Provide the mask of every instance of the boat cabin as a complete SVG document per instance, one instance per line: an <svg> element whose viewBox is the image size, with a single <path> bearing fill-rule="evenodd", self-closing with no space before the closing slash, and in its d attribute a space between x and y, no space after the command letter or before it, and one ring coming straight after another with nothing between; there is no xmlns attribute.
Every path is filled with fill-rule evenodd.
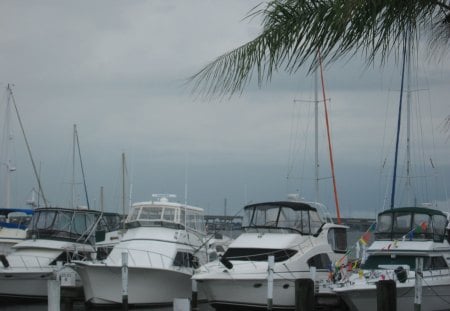
<svg viewBox="0 0 450 311"><path fill-rule="evenodd" d="M115 217L108 217L108 220L102 219L103 213L98 211L83 209L72 209L52 207L53 208L41 208L35 209L32 219L27 231L27 239L48 239L66 241L71 241L81 243L95 243L95 234L94 230L110 230L109 226Z"/></svg>
<svg viewBox="0 0 450 311"><path fill-rule="evenodd" d="M447 220L447 216L441 211L433 209L418 207L405 207L401 208L396 208L384 211L379 213L375 235L376 240L396 240L400 239L411 240L431 240L435 242L443 242L446 234Z"/></svg>
<svg viewBox="0 0 450 311"><path fill-rule="evenodd" d="M308 204L301 202L282 201L278 202L261 203L249 205L244 208L246 218L246 222L243 227L247 231L254 231L256 228L260 233L262 229L271 232L280 231L289 232L296 232L305 235L315 235L319 234L324 222L315 208Z"/></svg>
<svg viewBox="0 0 450 311"><path fill-rule="evenodd" d="M205 227L203 209L196 207L169 202L161 199L161 200L154 202L142 202L133 204L126 220L126 228L147 227L154 227L159 226L177 229L188 229L200 232L205 232Z"/></svg>

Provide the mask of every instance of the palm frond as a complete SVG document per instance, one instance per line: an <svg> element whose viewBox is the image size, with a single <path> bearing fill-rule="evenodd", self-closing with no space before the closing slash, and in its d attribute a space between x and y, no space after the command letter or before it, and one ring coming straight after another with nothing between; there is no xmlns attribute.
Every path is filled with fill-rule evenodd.
<svg viewBox="0 0 450 311"><path fill-rule="evenodd" d="M270 81L274 72L282 69L292 74L306 66L309 72L318 66L314 56L320 49L323 59L329 64L345 56L352 56L360 52L365 56L367 64L371 64L379 57L382 66L392 54L399 55L404 34L409 33L414 40L413 47L424 33L430 36L430 46L437 48L450 39L450 7L447 0L303 0L271 0L265 7L257 6L246 17L262 17L262 30L260 35L253 40L217 58L187 80L194 85L192 90L211 95L222 95L242 92L255 73L259 86Z"/></svg>

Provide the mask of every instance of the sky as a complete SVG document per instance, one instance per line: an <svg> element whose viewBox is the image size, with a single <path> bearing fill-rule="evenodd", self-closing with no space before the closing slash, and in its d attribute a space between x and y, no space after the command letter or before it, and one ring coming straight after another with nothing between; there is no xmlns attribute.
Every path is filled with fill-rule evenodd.
<svg viewBox="0 0 450 311"><path fill-rule="evenodd" d="M240 94L225 99L203 99L192 93L186 79L220 55L256 37L261 29L259 19L244 19L248 12L261 1L221 0L135 0L131 1L3 0L0 4L0 115L2 133L5 127L6 86L13 83L13 93L42 183L49 204L67 207L71 205L71 188L76 189L76 204L85 205L79 160L75 160L75 177L73 177L73 125L76 124L91 208L100 208L100 188L104 188L104 206L106 210L120 212L122 199L122 154L125 154L127 202L147 201L156 193L176 193L178 201L205 208L207 214L238 215L245 204L286 199L288 194L297 193L306 200L317 200L327 205L332 215L336 215L322 103L319 115L319 194L314 189L314 152L313 77L303 69L292 75L281 72L275 74L271 82L258 88L253 82ZM324 72L340 212L342 217L372 217L389 204L400 81L400 68L393 60L385 66L365 66L362 57L357 56L329 65ZM413 196L417 202L432 203L447 211L450 173L450 133L444 131L444 119L450 114L448 83L450 76L450 63L445 56L439 61L428 55L425 47L416 61L418 65L412 79L414 86L411 96L418 104L411 110L422 118L412 120L411 132L420 137L422 151L413 152L412 161L426 163L414 170L413 184L422 178L428 186L417 185ZM11 198L13 206L23 206L36 182L16 116L11 121L10 158L16 168L11 178ZM397 200L403 200L408 192L401 187L406 183L403 171L399 171ZM404 163L405 155L401 152L398 163ZM1 153L7 150L2 139ZM2 154L2 173L6 161ZM2 180L2 197L6 183Z"/></svg>

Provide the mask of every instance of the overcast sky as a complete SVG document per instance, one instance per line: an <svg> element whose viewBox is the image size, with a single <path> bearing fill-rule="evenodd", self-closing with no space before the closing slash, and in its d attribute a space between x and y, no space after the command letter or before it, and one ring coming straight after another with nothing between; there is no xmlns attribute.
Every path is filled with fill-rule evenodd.
<svg viewBox="0 0 450 311"><path fill-rule="evenodd" d="M259 1L195 1L191 0L131 1L32 1L2 0L0 4L0 85L3 90L9 82L14 84L13 91L34 157L39 168L45 194L52 205L69 206L72 172L72 124L77 124L90 201L92 207L99 207L100 186L104 187L106 210L119 211L121 204L121 154L125 153L132 202L148 200L153 193L175 193L180 201L189 203L205 208L208 214L224 214L233 214L238 213L245 203L285 199L287 194L296 192L308 200L314 200L313 107L313 80L304 70L290 76L283 73L276 74L271 83L259 89L252 85L239 96L221 100L202 100L192 95L186 79L216 57L254 38L260 31L259 20L242 20ZM386 205L385 198L390 196L395 128L398 107L400 70L393 62L384 68L364 66L359 57L330 65L325 72L326 90L329 103L333 147L338 193L343 217L374 215ZM424 165L414 171L414 182L423 176L429 186L415 190L418 202L446 202L450 175L449 134L443 131L444 117L450 114L448 83L450 76L449 62L445 58L440 62L419 58L419 70L413 76L414 88L413 99L421 103L413 111L421 113L421 122L413 121L412 133L420 133L422 150L416 156ZM12 178L13 206L23 206L36 183L16 118L12 118L14 141L10 157L17 168ZM320 119L320 200L335 214L322 105ZM76 174L79 204L84 204L80 173L78 168ZM6 97L2 90L0 117L4 129ZM399 200L405 195L400 188ZM405 162L402 154L398 162Z"/></svg>

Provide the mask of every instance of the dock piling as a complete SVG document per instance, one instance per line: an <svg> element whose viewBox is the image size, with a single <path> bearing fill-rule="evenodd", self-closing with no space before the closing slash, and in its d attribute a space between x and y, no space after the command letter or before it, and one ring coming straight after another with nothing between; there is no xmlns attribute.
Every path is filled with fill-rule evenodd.
<svg viewBox="0 0 450 311"><path fill-rule="evenodd" d="M309 311L314 309L315 304L314 281L310 278L304 278L295 280L295 311Z"/></svg>
<svg viewBox="0 0 450 311"><path fill-rule="evenodd" d="M128 253L126 252L122 252L122 271L121 269L122 277L122 309L123 311L127 311L128 309Z"/></svg>
<svg viewBox="0 0 450 311"><path fill-rule="evenodd" d="M377 311L397 311L397 301L396 282L393 280L381 280L376 283L377 301Z"/></svg>

